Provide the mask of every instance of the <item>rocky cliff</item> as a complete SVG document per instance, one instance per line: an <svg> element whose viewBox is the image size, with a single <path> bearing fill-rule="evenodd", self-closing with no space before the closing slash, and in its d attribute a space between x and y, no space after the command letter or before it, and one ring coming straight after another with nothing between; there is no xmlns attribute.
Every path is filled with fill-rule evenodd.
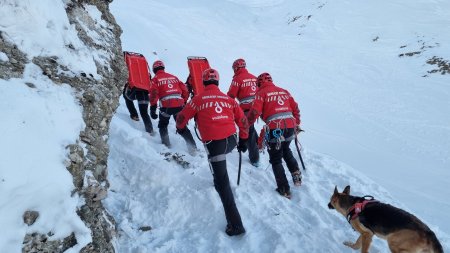
<svg viewBox="0 0 450 253"><path fill-rule="evenodd" d="M74 193L84 197L85 201L83 205L78 208L77 213L91 231L92 242L85 246L81 252L115 252L111 241L115 232L115 222L102 205L101 201L106 195L106 189L110 186L107 180L108 136L109 124L118 104L121 89L127 77L127 73L123 58L120 37L122 32L109 10L109 1L92 0L64 1L66 14L72 29L75 28L78 37L90 51L96 52L94 59L96 67L96 73L88 73L72 71L59 56L30 56L11 40L6 32L0 32L0 51L4 58L0 63L0 79L21 78L26 65L32 63L42 68L42 74L50 78L55 85L68 84L76 90L77 98L83 109L83 117L86 128L80 133L78 141L67 146L68 155L65 168L73 175ZM54 241L48 239L52 234L52 230L45 234L34 233L25 235L22 252L62 252L76 244L77 240L73 233L65 239ZM77 51L77 45L65 44L67 50ZM99 17L92 17L92 8L96 8L95 13L100 13ZM11 5L14 1L6 1Z"/></svg>

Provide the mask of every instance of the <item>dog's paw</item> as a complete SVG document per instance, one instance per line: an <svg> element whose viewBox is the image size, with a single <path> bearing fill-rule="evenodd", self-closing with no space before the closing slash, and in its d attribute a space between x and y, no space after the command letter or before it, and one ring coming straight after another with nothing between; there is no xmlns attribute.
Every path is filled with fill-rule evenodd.
<svg viewBox="0 0 450 253"><path fill-rule="evenodd" d="M344 245L353 249L355 249L355 244L351 242L347 241L343 242Z"/></svg>

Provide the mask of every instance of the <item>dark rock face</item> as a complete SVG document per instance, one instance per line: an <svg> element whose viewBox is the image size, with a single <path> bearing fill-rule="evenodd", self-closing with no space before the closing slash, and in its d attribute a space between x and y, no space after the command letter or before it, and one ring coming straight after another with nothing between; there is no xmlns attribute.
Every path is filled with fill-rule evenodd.
<svg viewBox="0 0 450 253"><path fill-rule="evenodd" d="M39 212L35 211L26 211L23 216L24 222L26 224L29 226L33 224L39 216Z"/></svg>
<svg viewBox="0 0 450 253"><path fill-rule="evenodd" d="M450 74L450 61L446 60L445 60L441 57L433 56L433 57L428 60L427 59L427 64L434 65L435 65L435 69L428 71L428 73L441 73L442 75L449 74Z"/></svg>
<svg viewBox="0 0 450 253"><path fill-rule="evenodd" d="M72 175L75 188L73 194L77 194L85 198L85 204L78 209L77 213L91 231L92 242L84 247L80 252L115 252L111 241L115 234L115 221L106 211L101 202L105 197L109 184L107 180L107 160L109 152L107 141L110 122L119 102L119 97L128 74L123 58L120 37L122 30L117 24L109 9L110 1L100 0L74 0L66 2L66 11L70 24L74 26L81 41L92 51L99 52L94 59L97 73L75 73L67 66L62 65L57 57L35 57L29 60L26 54L20 51L17 46L9 42L0 31L0 52L7 56L8 60L0 60L0 79L22 78L25 67L30 61L42 69L42 74L48 77L57 85L65 83L73 87L76 92L77 99L83 108L83 116L85 127L76 143L67 146L68 157L65 164L68 170ZM63 252L77 244L76 235L73 233L65 239L53 241L49 239L53 233L50 231L46 234L27 234L23 243L23 252ZM33 213L27 213L24 217L24 221L31 226L38 216ZM95 6L101 14L101 21L92 17L89 11ZM67 50L78 50L73 44L67 44ZM29 82L28 87L35 86Z"/></svg>
<svg viewBox="0 0 450 253"><path fill-rule="evenodd" d="M53 234L50 232L44 235L36 233L31 234L27 234L24 239L22 251L23 253L28 252L56 253L61 253L72 247L77 244L77 241L74 233L72 233L67 237L61 240L53 240L55 241L48 240L48 237L51 237Z"/></svg>
<svg viewBox="0 0 450 253"><path fill-rule="evenodd" d="M0 79L18 78L22 76L24 71L25 65L28 62L25 54L18 49L16 45L14 45L7 41L4 37L5 36L0 30L0 52L3 52L10 60L5 62L0 60Z"/></svg>

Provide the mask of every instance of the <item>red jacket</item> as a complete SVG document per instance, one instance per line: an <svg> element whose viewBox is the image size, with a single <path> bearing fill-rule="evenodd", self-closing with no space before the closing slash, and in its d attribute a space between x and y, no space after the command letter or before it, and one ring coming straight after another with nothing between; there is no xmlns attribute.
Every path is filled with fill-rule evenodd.
<svg viewBox="0 0 450 253"><path fill-rule="evenodd" d="M242 68L237 70L234 76L228 92L227 94L232 98L236 98L240 101L240 106L244 111L249 110L254 99L257 89L257 78L253 75L248 72L246 68Z"/></svg>
<svg viewBox="0 0 450 253"><path fill-rule="evenodd" d="M159 99L160 101L160 107L168 108L179 107L184 105L188 99L189 95L186 85L173 75L165 72L164 70L158 70L152 80L152 85L150 92L150 101L151 105L156 105Z"/></svg>
<svg viewBox="0 0 450 253"><path fill-rule="evenodd" d="M264 82L259 88L251 107L248 117L249 125L253 124L260 115L264 121L269 127L270 129L281 128L293 128L300 124L300 112L298 105L288 91L285 90L276 86L271 82Z"/></svg>
<svg viewBox="0 0 450 253"><path fill-rule="evenodd" d="M239 106L236 101L220 91L216 85L212 84L205 87L204 91L192 99L177 116L177 128L181 129L185 127L187 123L191 118L195 117L201 137L203 141L218 140L223 139L228 137L236 132L236 123L239 128L239 138L248 139L248 134L249 126L246 118L242 110Z"/></svg>

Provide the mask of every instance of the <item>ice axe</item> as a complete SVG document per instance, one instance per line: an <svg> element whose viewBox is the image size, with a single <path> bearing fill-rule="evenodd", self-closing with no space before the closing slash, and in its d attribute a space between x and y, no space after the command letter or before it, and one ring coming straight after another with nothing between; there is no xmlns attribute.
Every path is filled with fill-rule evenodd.
<svg viewBox="0 0 450 253"><path fill-rule="evenodd" d="M304 171L306 171L306 170L301 154L299 146L298 142L299 143L297 136L298 135L296 132L295 137L295 143L298 154L299 157ZM299 133L304 131L305 130L300 130Z"/></svg>
<svg viewBox="0 0 450 253"><path fill-rule="evenodd" d="M241 167L242 159L242 155L241 151L238 151L239 155L239 163L238 172L237 185L239 185L240 181Z"/></svg>

